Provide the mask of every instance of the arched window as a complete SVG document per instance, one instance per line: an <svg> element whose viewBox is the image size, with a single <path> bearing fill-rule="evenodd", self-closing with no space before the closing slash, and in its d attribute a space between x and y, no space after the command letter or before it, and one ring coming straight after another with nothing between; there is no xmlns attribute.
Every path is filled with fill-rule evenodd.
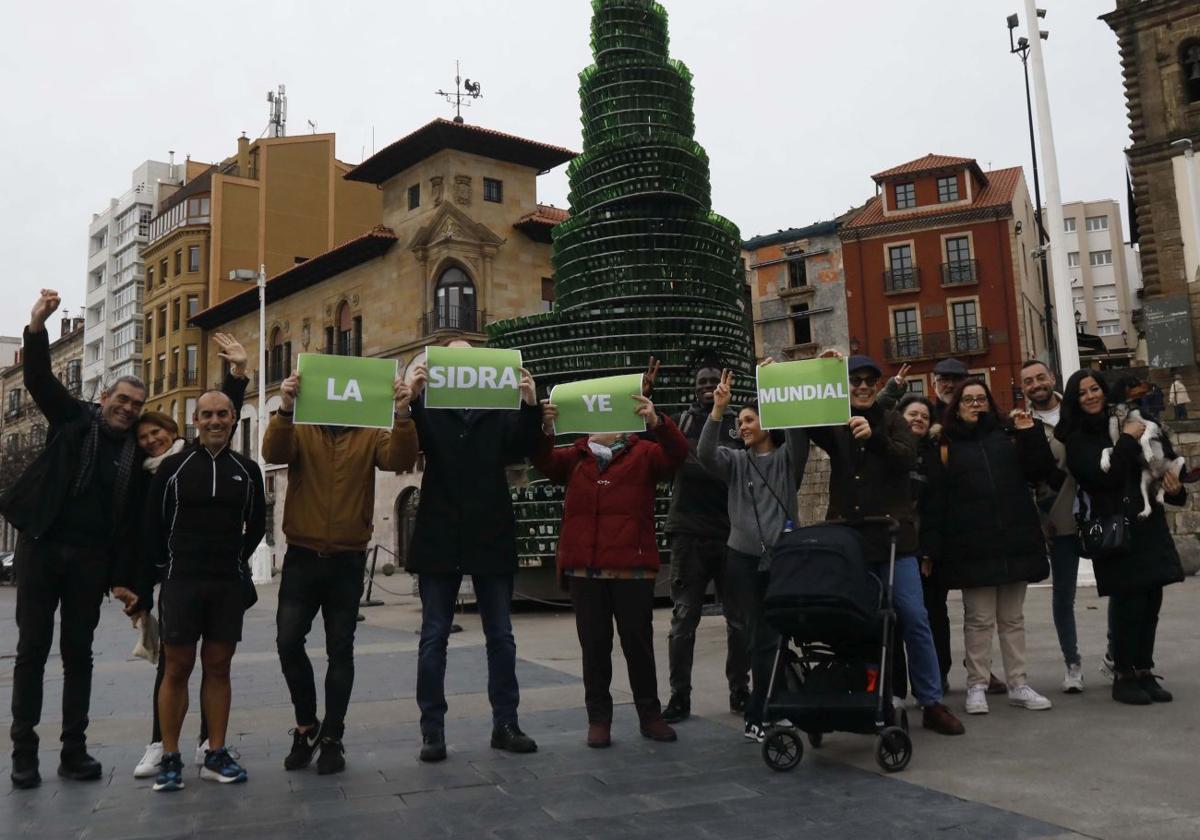
<svg viewBox="0 0 1200 840"><path fill-rule="evenodd" d="M344 301L338 308L335 328L337 335L336 351L338 355L349 356L362 356L362 321L361 317L351 315L350 304Z"/></svg>
<svg viewBox="0 0 1200 840"><path fill-rule="evenodd" d="M291 348L290 341L284 341L282 328L276 327L272 332L269 346L268 383L279 383L288 375L291 362Z"/></svg>
<svg viewBox="0 0 1200 840"><path fill-rule="evenodd" d="M1186 102L1191 103L1200 102L1200 40L1193 39L1186 42L1180 48L1180 59L1184 97Z"/></svg>
<svg viewBox="0 0 1200 840"><path fill-rule="evenodd" d="M477 330L477 318L474 285L468 275L460 268L452 266L444 270L437 281L435 296L435 323L437 329L449 329L473 332Z"/></svg>

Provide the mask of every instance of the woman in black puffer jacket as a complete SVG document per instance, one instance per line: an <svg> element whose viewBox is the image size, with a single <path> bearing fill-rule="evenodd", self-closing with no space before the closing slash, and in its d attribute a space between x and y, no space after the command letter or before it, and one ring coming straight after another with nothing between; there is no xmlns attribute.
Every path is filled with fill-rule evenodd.
<svg viewBox="0 0 1200 840"><path fill-rule="evenodd" d="M1045 542L1030 483L1055 480L1059 475L1044 432L1029 414L1018 413L1012 428L1005 425L986 383L969 378L958 387L945 411L942 437L929 475L934 501L929 505L923 525L923 542L929 545L945 587L962 590L968 683L966 710L972 714L986 713L992 636L998 632L1011 704L1030 709L1049 709L1052 703L1027 685L1023 607L1027 584L1046 579L1049 573Z"/></svg>
<svg viewBox="0 0 1200 840"><path fill-rule="evenodd" d="M1066 445L1068 468L1091 504L1091 517L1124 514L1130 523L1131 543L1127 554L1117 559L1093 559L1098 595L1109 596L1113 652L1116 669L1112 697L1119 702L1141 705L1172 700L1172 694L1161 687L1152 672L1154 645L1164 586L1184 580L1182 566L1162 506L1151 496L1152 512L1145 520L1137 517L1143 506L1140 488L1142 456L1138 442L1146 426L1135 420L1126 420L1115 445L1110 436L1108 394L1103 378L1086 368L1072 375L1063 391L1062 415L1054 434ZM1173 474L1164 479L1165 500L1174 506L1186 503L1186 491ZM1101 454L1112 448L1110 470L1101 468Z"/></svg>

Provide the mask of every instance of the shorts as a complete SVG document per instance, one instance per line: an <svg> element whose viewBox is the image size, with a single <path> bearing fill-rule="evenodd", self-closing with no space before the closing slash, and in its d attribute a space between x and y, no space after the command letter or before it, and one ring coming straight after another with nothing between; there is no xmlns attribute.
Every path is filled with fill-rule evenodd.
<svg viewBox="0 0 1200 840"><path fill-rule="evenodd" d="M244 584L236 578L203 580L189 579L175 579L162 582L159 598L161 613L161 638L164 644L177 644L194 645L200 639L237 644L241 639L246 596Z"/></svg>

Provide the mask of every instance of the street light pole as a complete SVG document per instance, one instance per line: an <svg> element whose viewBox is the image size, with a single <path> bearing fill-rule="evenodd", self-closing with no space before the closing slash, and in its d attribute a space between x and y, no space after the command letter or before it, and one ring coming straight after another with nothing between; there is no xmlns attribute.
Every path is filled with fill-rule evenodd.
<svg viewBox="0 0 1200 840"><path fill-rule="evenodd" d="M263 444L267 419L266 399L267 365L265 286L266 282L265 265L260 264L257 280L259 304L259 329L258 390L257 460L265 486L266 478L266 464L263 454ZM253 578L255 583L268 583L271 579L271 558L270 549L264 537L259 544L254 556Z"/></svg>

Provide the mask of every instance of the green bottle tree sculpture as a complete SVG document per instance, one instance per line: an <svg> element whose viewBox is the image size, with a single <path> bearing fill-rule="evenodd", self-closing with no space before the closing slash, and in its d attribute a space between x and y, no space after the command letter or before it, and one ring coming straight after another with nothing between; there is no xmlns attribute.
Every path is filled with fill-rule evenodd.
<svg viewBox="0 0 1200 840"><path fill-rule="evenodd" d="M653 397L660 410L674 413L693 401L693 370L698 357L709 351L737 374L736 403L751 397L753 372L739 232L734 224L711 211L709 166L706 153L694 140L692 75L685 65L669 58L667 12L652 0L593 0L591 42L595 63L580 74L584 150L569 166L571 217L552 230L556 299L554 311L495 323L487 328L491 347L518 348L542 390L561 382L643 371L651 354L663 363ZM525 566L552 565L562 493L537 482L516 493L521 555ZM669 498L665 490L659 498L659 516L664 515Z"/></svg>

